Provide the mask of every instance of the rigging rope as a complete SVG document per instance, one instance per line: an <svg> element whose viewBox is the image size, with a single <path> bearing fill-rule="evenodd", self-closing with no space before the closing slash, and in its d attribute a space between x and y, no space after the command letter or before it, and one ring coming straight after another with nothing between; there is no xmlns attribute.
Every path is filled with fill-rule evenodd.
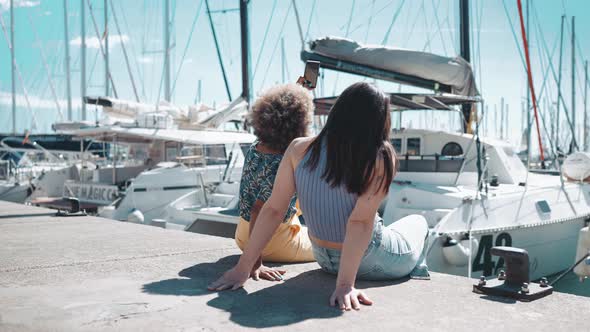
<svg viewBox="0 0 590 332"><path fill-rule="evenodd" d="M568 108L561 92L561 87L558 90L558 102L561 101L561 105L564 110L564 114L566 115L566 119L570 128L571 132L574 132L574 128L569 113ZM549 62L549 66L553 75L554 80L557 82L559 81L558 76L556 73L552 62ZM548 48L545 39L541 37L541 40L544 44L546 53L548 54ZM575 148L579 148L577 142L574 135L572 142ZM542 28L539 23L537 23L539 31L541 32L541 36L543 37L543 32ZM533 11L533 15L535 15L535 11ZM539 22L538 17L536 21Z"/></svg>
<svg viewBox="0 0 590 332"><path fill-rule="evenodd" d="M316 6L317 0L314 0L312 4L312 6L309 17L306 31L305 35L304 40L307 40L309 36L309 33L313 16L314 15Z"/></svg>
<svg viewBox="0 0 590 332"><path fill-rule="evenodd" d="M345 37L346 38L348 38L350 31L350 27L352 20L355 6L356 0L352 0L352 4L348 20L346 28ZM339 72L336 73L336 75L333 90L332 94L335 96L339 78Z"/></svg>
<svg viewBox="0 0 590 332"><path fill-rule="evenodd" d="M91 5L90 0L86 0L87 5L88 5L90 16L92 20L97 39L98 39L99 48L104 60L105 60L106 63L106 54L103 45L102 38L99 32L97 24L94 16L92 4ZM108 75L115 97L118 98L117 90L116 90L114 81L111 73L109 69L108 74ZM122 45L123 41L120 35L120 41Z"/></svg>
<svg viewBox="0 0 590 332"><path fill-rule="evenodd" d="M189 47L192 40L192 37L195 30L196 24L200 15L201 10L203 2L203 0L201 0L197 9L196 14L191 25L191 29L182 55L180 64L176 74L174 80L171 92L173 94L175 90L176 84L186 57L187 52Z"/></svg>
<svg viewBox="0 0 590 332"><path fill-rule="evenodd" d="M256 74L257 70L266 41L268 35L269 29L271 25L274 14L276 8L277 0L274 0L270 15L267 23L263 37L260 48L258 53L257 58L252 75L252 80L253 80Z"/></svg>
<svg viewBox="0 0 590 332"><path fill-rule="evenodd" d="M40 42L38 34L32 18L30 12L29 12L27 17L33 31L34 36L35 40L35 43L39 44L39 49L43 65L46 71L49 86L56 105L57 110L59 114L60 120L63 121L64 117L63 113L60 106L55 88L53 82L49 68L43 48Z"/></svg>
<svg viewBox="0 0 590 332"><path fill-rule="evenodd" d="M141 89L141 93L144 100L148 99L145 90L144 75L139 67L137 59L137 53L134 47L132 42L128 46L131 54L131 58L136 60L133 62L135 65L135 70L140 82L142 82ZM124 27L129 34L132 30L129 27L126 16L125 11L121 2L117 2L120 4L120 8L119 13L121 13L122 18ZM114 12L115 7L111 5Z"/></svg>
<svg viewBox="0 0 590 332"><path fill-rule="evenodd" d="M517 0L518 9L519 13L521 29L522 37L525 51L525 55L527 64L527 73L532 99L536 126L538 137L538 141L542 166L544 169L544 154L538 117L537 103L535 94L533 78L532 77L532 71L530 61L529 51L527 38L524 23L524 19L522 11L522 5L521 0Z"/></svg>
<svg viewBox="0 0 590 332"><path fill-rule="evenodd" d="M405 0L402 0L396 11L393 16L389 26L383 39L381 44L383 45L387 45L391 31L400 14L402 9L405 2Z"/></svg>
<svg viewBox="0 0 590 332"><path fill-rule="evenodd" d="M283 36L283 32L286 25L287 19L291 10L293 6L294 2L291 2L288 8L284 18L283 23L280 30L279 35L273 49L272 53L265 71L261 85L260 84L261 89L263 88L270 68L271 67L272 59L274 59L274 57L281 39Z"/></svg>
<svg viewBox="0 0 590 332"><path fill-rule="evenodd" d="M431 1L433 8L435 8L434 12L435 20L437 25L437 29L439 33L439 35L441 39L441 43L443 47L444 54L447 55L448 55L443 36L440 22L438 14L438 9L440 5L440 0L437 5L435 5L434 0L431 0Z"/></svg>
<svg viewBox="0 0 590 332"><path fill-rule="evenodd" d="M115 24L121 43L121 45L125 61L127 69L130 79L135 98L137 102L140 102L139 96L137 90L135 82L131 68L128 55L126 49L125 44L122 39L122 35L116 14L114 5L112 1L113 0L109 0L110 2L112 15L114 19Z"/></svg>

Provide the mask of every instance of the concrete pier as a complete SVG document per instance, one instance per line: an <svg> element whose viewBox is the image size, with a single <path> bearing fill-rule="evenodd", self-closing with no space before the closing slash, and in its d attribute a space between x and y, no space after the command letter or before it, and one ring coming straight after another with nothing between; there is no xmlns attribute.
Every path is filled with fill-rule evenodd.
<svg viewBox="0 0 590 332"><path fill-rule="evenodd" d="M93 217L54 217L52 210L0 202L0 331L228 331L258 328L268 328L272 330L337 331L351 330L424 331L590 331L590 299L557 293L529 304L473 294L470 279L434 273L431 281L359 282L357 286L364 289L376 304L356 312L342 312L326 305L336 278L324 273L314 263L288 265L285 282L248 281L242 290L217 293L206 291L207 284L236 262L239 254L233 240L221 237L160 229L155 227L125 223Z"/></svg>

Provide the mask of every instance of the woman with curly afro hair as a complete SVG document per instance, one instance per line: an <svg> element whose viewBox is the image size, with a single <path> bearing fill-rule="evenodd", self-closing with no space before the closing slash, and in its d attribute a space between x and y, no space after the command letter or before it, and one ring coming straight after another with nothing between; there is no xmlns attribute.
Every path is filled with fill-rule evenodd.
<svg viewBox="0 0 590 332"><path fill-rule="evenodd" d="M240 249L244 249L254 228L258 214L271 195L275 178L281 161L287 148L295 138L307 136L313 110L313 101L308 90L298 84L287 84L273 87L264 92L253 105L249 120L257 140L248 150L244 164L240 187L239 200L240 221L236 230L235 239ZM286 271L266 267L262 264L262 260L282 263L314 261L313 251L307 232L307 228L301 225L298 218L296 204L296 198L294 195L280 225L258 259L251 272L251 277L257 280L261 278L274 281L283 280L282 276Z"/></svg>

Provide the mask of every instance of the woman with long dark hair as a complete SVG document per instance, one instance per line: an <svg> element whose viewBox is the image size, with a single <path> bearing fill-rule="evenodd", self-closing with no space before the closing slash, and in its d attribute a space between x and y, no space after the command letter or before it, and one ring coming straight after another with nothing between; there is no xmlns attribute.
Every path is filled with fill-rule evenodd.
<svg viewBox="0 0 590 332"><path fill-rule="evenodd" d="M338 305L342 310L359 309L361 304L369 305L373 302L362 292L354 288L356 278L374 280L398 279L409 275L428 279L428 272L424 262L424 250L428 229L425 219L419 216L406 217L385 228L377 214L378 207L387 194L396 170L395 152L389 141L390 126L389 101L385 94L371 84L359 82L352 85L343 92L332 108L325 126L317 137L295 139L290 145L280 165L271 196L261 211L249 242L237 265L209 286L210 290L238 289L247 280L251 268L287 209L292 195L297 193L306 222L315 257L323 270L337 275L336 287L330 299L331 306Z"/></svg>

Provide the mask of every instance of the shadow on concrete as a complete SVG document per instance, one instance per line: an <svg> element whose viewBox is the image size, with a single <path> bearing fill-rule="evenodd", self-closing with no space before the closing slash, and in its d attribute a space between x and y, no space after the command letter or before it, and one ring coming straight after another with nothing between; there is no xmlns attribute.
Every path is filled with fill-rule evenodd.
<svg viewBox="0 0 590 332"><path fill-rule="evenodd" d="M495 296L485 295L483 295L479 298L486 300L494 302L496 302L508 304L514 304L518 301L516 300L511 298L507 298Z"/></svg>
<svg viewBox="0 0 590 332"><path fill-rule="evenodd" d="M233 224L216 222L204 220L200 220L192 225L185 231L196 233L208 235L216 236L233 239L235 236L235 232L237 225Z"/></svg>
<svg viewBox="0 0 590 332"><path fill-rule="evenodd" d="M21 214L1 215L0 214L0 219L10 219L34 217L51 216L55 216L55 215L57 211L53 212L45 213L37 213Z"/></svg>
<svg viewBox="0 0 590 332"><path fill-rule="evenodd" d="M164 295L195 296L211 293L207 289L207 285L215 278L228 269L232 267L238 262L240 255L233 255L222 258L216 262L210 263L201 263L179 271L179 276L184 278L176 278L158 281L143 285L143 292Z"/></svg>
<svg viewBox="0 0 590 332"><path fill-rule="evenodd" d="M259 328L284 326L310 319L323 319L336 317L344 314L339 310L329 306L329 298L334 288L335 276L324 272L320 268L295 275L287 272L285 281L278 283L248 280L249 283L259 282L266 283L268 287L249 293L243 289L219 292L217 297L207 302L209 306L229 312L231 321L241 326ZM213 263L201 263L179 271L179 278L158 281L144 285L143 291L148 293L168 295L195 296L211 294L207 289L207 285L226 270L234 266L239 259L240 255L231 255L223 258ZM396 285L407 281L407 278L393 281L357 281L357 288L363 289Z"/></svg>
<svg viewBox="0 0 590 332"><path fill-rule="evenodd" d="M218 292L216 298L206 302L209 306L229 312L231 321L242 326L259 328L283 326L310 319L332 318L342 315L341 311L329 306L328 301L334 286L334 277L318 269L289 277L282 283L273 283L266 281L247 281L250 283L254 282L267 283L269 287L250 293L243 289L232 291ZM211 294L207 289L208 283L236 264L240 255L231 255L223 258L213 263L201 263L179 271L179 278L162 280L143 285L143 292L162 295L195 296Z"/></svg>

